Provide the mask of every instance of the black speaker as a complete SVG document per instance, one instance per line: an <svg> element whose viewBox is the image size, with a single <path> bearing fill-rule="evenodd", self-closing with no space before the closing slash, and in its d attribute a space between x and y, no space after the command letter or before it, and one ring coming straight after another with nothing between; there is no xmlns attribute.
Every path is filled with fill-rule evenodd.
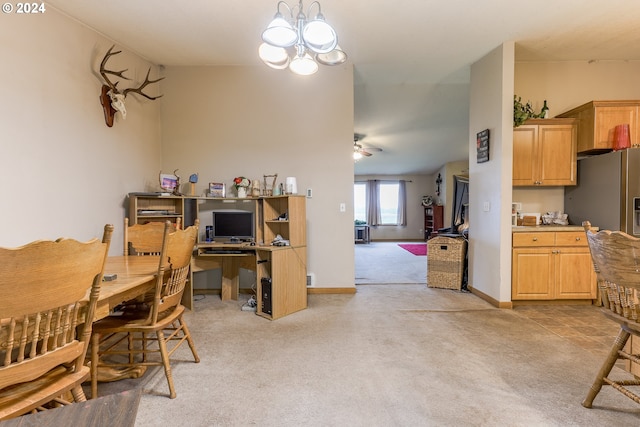
<svg viewBox="0 0 640 427"><path fill-rule="evenodd" d="M266 314L272 315L272 282L271 278L267 278L261 278L262 298L262 312Z"/></svg>

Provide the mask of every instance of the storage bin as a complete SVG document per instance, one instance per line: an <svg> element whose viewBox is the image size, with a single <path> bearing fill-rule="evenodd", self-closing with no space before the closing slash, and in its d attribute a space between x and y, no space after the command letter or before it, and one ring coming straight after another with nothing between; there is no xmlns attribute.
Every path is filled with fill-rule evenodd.
<svg viewBox="0 0 640 427"><path fill-rule="evenodd" d="M428 250L427 257L427 287L438 288L455 289L460 290L462 286L467 242L463 237L449 237L440 236L430 239L427 243Z"/></svg>

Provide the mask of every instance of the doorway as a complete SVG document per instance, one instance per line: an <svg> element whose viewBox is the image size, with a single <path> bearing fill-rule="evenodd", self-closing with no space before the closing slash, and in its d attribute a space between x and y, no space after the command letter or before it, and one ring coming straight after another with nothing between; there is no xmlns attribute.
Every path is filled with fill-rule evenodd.
<svg viewBox="0 0 640 427"><path fill-rule="evenodd" d="M400 247L400 243L422 244L423 242L374 241L368 244L360 243L355 244L355 285L378 284L426 284L426 275L427 257L422 255L416 255Z"/></svg>

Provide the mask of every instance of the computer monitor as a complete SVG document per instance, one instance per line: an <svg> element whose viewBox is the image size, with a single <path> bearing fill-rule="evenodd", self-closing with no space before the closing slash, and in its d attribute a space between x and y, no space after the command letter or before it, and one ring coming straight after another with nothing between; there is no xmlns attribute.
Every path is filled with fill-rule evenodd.
<svg viewBox="0 0 640 427"><path fill-rule="evenodd" d="M254 212L250 211L229 209L213 210L213 239L219 242L240 240L241 241L253 241L255 238L255 229Z"/></svg>

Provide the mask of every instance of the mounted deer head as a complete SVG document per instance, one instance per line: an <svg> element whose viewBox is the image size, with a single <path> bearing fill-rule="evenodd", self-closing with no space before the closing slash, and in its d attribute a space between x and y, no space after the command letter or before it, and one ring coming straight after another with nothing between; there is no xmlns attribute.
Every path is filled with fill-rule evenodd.
<svg viewBox="0 0 640 427"><path fill-rule="evenodd" d="M112 127L114 119L115 113L119 111L125 119L126 117L126 110L124 101L128 93L132 92L140 95L148 99L154 100L164 95L155 96L151 96L144 93L143 90L147 85L161 81L164 77L154 80L149 79L151 68L148 71L144 82L138 88L128 88L121 91L117 87L119 80L114 83L109 79L108 75L112 75L127 80L132 80L122 74L128 70L115 71L106 69L106 63L110 57L121 53L121 51L113 51L115 44L106 53L100 65L100 73L105 83L102 87L100 99L103 107L105 117L105 121L108 127Z"/></svg>

